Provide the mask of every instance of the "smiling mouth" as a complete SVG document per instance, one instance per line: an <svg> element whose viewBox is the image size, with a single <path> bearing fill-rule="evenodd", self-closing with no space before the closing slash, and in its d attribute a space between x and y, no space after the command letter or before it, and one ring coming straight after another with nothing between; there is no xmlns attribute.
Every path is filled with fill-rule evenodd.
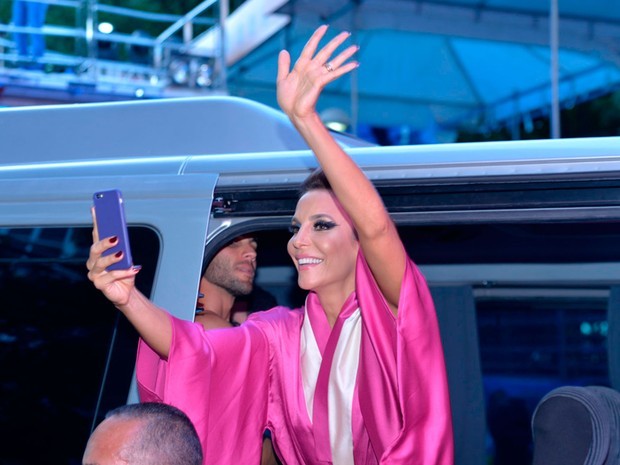
<svg viewBox="0 0 620 465"><path fill-rule="evenodd" d="M305 265L319 264L323 262L323 260L316 258L300 258L302 259L298 259L298 265L302 266Z"/></svg>

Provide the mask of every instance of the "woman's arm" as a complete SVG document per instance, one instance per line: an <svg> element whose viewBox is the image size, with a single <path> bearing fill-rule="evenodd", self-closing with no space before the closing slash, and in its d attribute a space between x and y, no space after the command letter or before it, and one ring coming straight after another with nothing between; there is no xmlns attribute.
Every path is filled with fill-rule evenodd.
<svg viewBox="0 0 620 465"><path fill-rule="evenodd" d="M358 46L350 46L331 59L335 51L350 35L342 32L317 52L318 44L325 34L328 26L321 26L313 33L294 66L290 71L291 58L287 51L280 52L277 78L278 102L314 153L330 183L337 198L353 221L363 252L380 289L395 313L397 308L405 268L406 254L396 228L375 188L356 164L341 148L321 121L315 107L320 94L327 84L358 67L358 62L346 61L357 52Z"/></svg>
<svg viewBox="0 0 620 465"><path fill-rule="evenodd" d="M162 309L156 306L135 287L135 276L141 267L135 267L125 270L106 271L106 267L121 260L122 256L109 255L103 256L104 251L115 245L117 238L112 237L99 240L94 209L92 209L93 221L93 241L87 263L88 277L94 284L128 319L148 345L162 357L167 357L170 349L172 334L172 328L168 314Z"/></svg>

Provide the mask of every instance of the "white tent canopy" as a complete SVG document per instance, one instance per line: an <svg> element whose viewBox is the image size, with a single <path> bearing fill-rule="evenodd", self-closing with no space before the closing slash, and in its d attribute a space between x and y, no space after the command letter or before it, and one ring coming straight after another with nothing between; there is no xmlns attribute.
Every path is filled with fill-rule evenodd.
<svg viewBox="0 0 620 465"><path fill-rule="evenodd" d="M298 54L312 30L322 23L328 23L332 33L347 29L353 33L353 40L361 46L358 56L361 66L355 74L328 87L320 103L320 109L339 108L348 114L353 121L378 126L406 125L416 129L436 128L450 130L465 124L489 127L515 120L530 119L532 114L552 113L552 82L556 68L558 105L568 105L612 91L620 86L620 2L612 0L394 0L250 0L229 18L226 34L226 51L229 58L228 83L230 93L275 106L275 80L277 53L284 47ZM272 25L263 37L256 33L246 34L247 40L239 40L240 31L261 31L261 21ZM251 4L253 13L242 20L244 6L248 11ZM558 14L554 21L551 13L557 1ZM551 47L556 28L557 50ZM551 66L557 56L557 67Z"/></svg>

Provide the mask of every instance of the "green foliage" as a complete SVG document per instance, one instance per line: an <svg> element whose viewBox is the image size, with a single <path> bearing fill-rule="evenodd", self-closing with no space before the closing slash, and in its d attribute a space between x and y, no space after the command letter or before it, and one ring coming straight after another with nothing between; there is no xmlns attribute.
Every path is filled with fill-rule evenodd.
<svg viewBox="0 0 620 465"><path fill-rule="evenodd" d="M583 102L561 111L560 118L561 138L620 136L620 90L590 101ZM537 139L546 139L550 137L550 124L548 114L533 119L531 127L526 128L521 123L514 134L508 128L503 127L485 132L467 130L459 131L458 142L493 141L514 139L516 134L520 140Z"/></svg>
<svg viewBox="0 0 620 465"><path fill-rule="evenodd" d="M4 24L8 24L10 22L11 14L11 2L6 0L0 0L0 23Z"/></svg>

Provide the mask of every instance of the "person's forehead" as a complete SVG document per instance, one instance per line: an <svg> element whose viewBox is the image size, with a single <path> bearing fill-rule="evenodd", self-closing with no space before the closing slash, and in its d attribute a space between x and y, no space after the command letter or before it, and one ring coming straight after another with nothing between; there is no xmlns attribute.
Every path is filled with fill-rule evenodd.
<svg viewBox="0 0 620 465"><path fill-rule="evenodd" d="M306 219L311 219L325 215L332 216L340 216L347 217L340 204L332 193L323 189L317 189L306 192L298 201L294 216L297 220Z"/></svg>
<svg viewBox="0 0 620 465"><path fill-rule="evenodd" d="M137 419L126 419L113 417L103 421L95 430L88 442L83 461L84 465L115 465L118 461L122 450L133 437L133 436L142 425L143 422Z"/></svg>
<svg viewBox="0 0 620 465"><path fill-rule="evenodd" d="M257 242L256 238L252 235L248 234L244 235L238 236L232 240L228 243L227 243L225 247L234 246L232 245L238 244L242 242L248 243L252 243L256 244Z"/></svg>

